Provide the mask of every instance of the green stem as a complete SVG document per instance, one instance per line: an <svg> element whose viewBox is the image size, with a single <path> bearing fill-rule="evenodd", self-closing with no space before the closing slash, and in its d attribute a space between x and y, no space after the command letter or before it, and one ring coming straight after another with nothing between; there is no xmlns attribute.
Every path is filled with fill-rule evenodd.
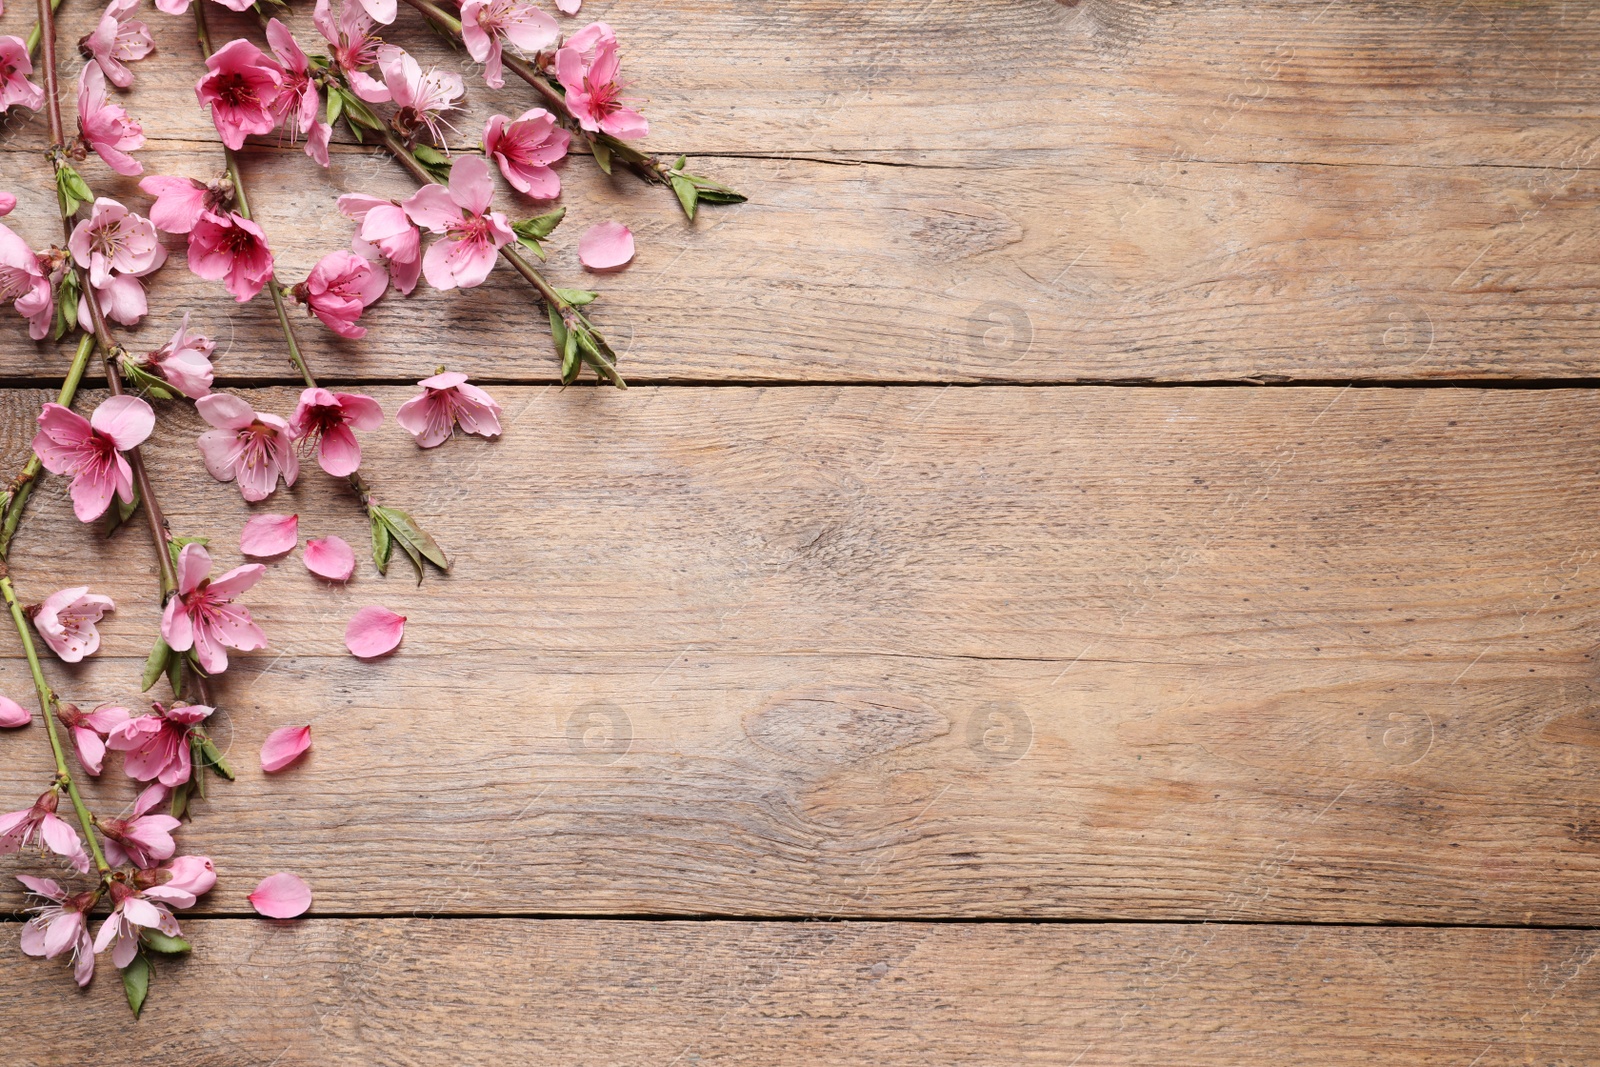
<svg viewBox="0 0 1600 1067"><path fill-rule="evenodd" d="M69 770L56 721L57 697L44 677L28 622L16 595L9 574L0 574L0 592L3 596L24 649L35 686L55 762L57 779L67 792L93 857L97 871L103 880L109 877L111 869L105 858L94 829L95 822L83 799Z"/></svg>
<svg viewBox="0 0 1600 1067"><path fill-rule="evenodd" d="M28 501L42 469L42 464L37 455L33 454L17 477L6 490L0 504L0 560L4 560L8 554L10 545L17 531ZM57 403L64 407L71 407L95 346L93 337L86 334L80 339L76 354L58 394Z"/></svg>

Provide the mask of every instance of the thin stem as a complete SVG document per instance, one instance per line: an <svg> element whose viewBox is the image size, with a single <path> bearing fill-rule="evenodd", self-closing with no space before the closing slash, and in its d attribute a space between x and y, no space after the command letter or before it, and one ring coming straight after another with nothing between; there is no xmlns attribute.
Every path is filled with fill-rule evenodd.
<svg viewBox="0 0 1600 1067"><path fill-rule="evenodd" d="M36 22L25 41L30 59L36 56L42 40L42 25ZM52 13L61 6L62 0L51 0Z"/></svg>
<svg viewBox="0 0 1600 1067"><path fill-rule="evenodd" d="M49 0L38 0L39 19L38 23L43 51L42 63L45 94L49 104L47 118L48 128L52 149L57 150L64 148L65 137L59 102L59 91L56 64L56 38L54 16L56 5Z"/></svg>
<svg viewBox="0 0 1600 1067"><path fill-rule="evenodd" d="M0 574L0 589L24 649L36 689L56 767L57 780L65 788L89 846L98 873L103 880L110 876L111 868L106 860L95 832L95 822L80 794L68 767L56 722L57 697L44 677L28 622L16 595L9 574Z"/></svg>
<svg viewBox="0 0 1600 1067"><path fill-rule="evenodd" d="M6 489L0 509L3 518L0 522L0 561L6 557L42 468L42 463L36 453L32 454L21 472ZM76 354L58 394L57 403L64 407L70 407L74 401L76 393L95 347L94 337L85 333L80 339Z"/></svg>

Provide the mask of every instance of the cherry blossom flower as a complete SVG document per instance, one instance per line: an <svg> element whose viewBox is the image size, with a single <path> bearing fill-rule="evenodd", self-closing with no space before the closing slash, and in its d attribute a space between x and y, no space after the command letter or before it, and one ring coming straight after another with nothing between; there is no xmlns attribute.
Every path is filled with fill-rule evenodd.
<svg viewBox="0 0 1600 1067"><path fill-rule="evenodd" d="M222 673L228 666L227 648L250 651L266 647L266 637L244 607L233 604L233 599L259 582L266 570L261 564L246 564L232 569L215 580L207 580L213 563L203 546L190 542L180 552L178 562L178 591L168 602L162 618L161 631L170 648L181 652L193 648L201 669L210 674Z"/></svg>
<svg viewBox="0 0 1600 1067"><path fill-rule="evenodd" d="M148 274L165 261L166 251L159 241L156 227L150 220L132 212L115 200L101 196L94 201L90 217L79 221L72 231L68 244L76 264L88 269L91 284L99 287L108 284L113 270L137 276Z"/></svg>
<svg viewBox="0 0 1600 1067"><path fill-rule="evenodd" d="M298 515L262 514L253 517L246 522L241 532L241 550L244 555L260 558L269 558L285 554L293 549L298 541Z"/></svg>
<svg viewBox="0 0 1600 1067"><path fill-rule="evenodd" d="M192 272L206 280L224 280L226 287L239 303L243 303L254 297L270 281L273 271L273 258L264 233L256 223L230 211L227 215L203 214L190 231L188 243L188 263Z"/></svg>
<svg viewBox="0 0 1600 1067"><path fill-rule="evenodd" d="M304 389L289 422L290 434L303 451L316 450L319 464L327 473L336 477L347 477L359 468L361 457L360 447L351 429L370 431L381 425L383 414L380 405L372 398L359 394L337 393L318 387Z"/></svg>
<svg viewBox="0 0 1600 1067"><path fill-rule="evenodd" d="M67 727L81 766L93 777L102 773L105 750L105 737L117 726L131 716L129 710L119 706L104 706L86 714L72 704L60 704L57 710L58 719Z"/></svg>
<svg viewBox="0 0 1600 1067"><path fill-rule="evenodd" d="M224 203L231 200L231 194L225 194L219 183L205 184L191 178L153 175L140 180L139 189L157 198L150 207L150 220L164 232L188 234L205 214L226 214Z"/></svg>
<svg viewBox="0 0 1600 1067"><path fill-rule="evenodd" d="M0 36L0 114L15 106L34 111L40 110L44 100L43 89L27 79L33 68L27 45L22 39L13 35Z"/></svg>
<svg viewBox="0 0 1600 1067"><path fill-rule="evenodd" d="M53 959L70 951L75 981L81 987L88 985L94 973L94 949L88 932L87 915L96 897L92 891L71 895L53 880L18 874L17 879L32 893L50 902L32 909L36 913L24 925L20 933L20 946L25 955Z"/></svg>
<svg viewBox="0 0 1600 1067"><path fill-rule="evenodd" d="M98 931L92 948L97 954L111 947L113 964L120 969L130 965L138 953L141 928L158 930L170 937L181 937L181 929L164 901L148 899L147 894L123 882L111 882L109 889L114 908Z"/></svg>
<svg viewBox="0 0 1600 1067"><path fill-rule="evenodd" d="M335 582L346 582L353 574L355 563L354 553L350 545L341 538L331 535L326 538L308 540L302 557L308 570L318 577Z"/></svg>
<svg viewBox="0 0 1600 1067"><path fill-rule="evenodd" d="M603 272L619 269L634 258L635 244L631 230L623 224L608 220L596 224L587 229L580 238L578 246L579 261L587 269L594 272Z"/></svg>
<svg viewBox="0 0 1600 1067"><path fill-rule="evenodd" d="M426 128L436 143L443 143L441 114L454 109L464 90L461 77L453 72L430 69L425 73L414 58L402 50L394 48L379 61L384 83L397 110L393 120L402 131L419 131Z"/></svg>
<svg viewBox="0 0 1600 1067"><path fill-rule="evenodd" d="M299 465L286 421L279 416L255 412L241 399L230 394L213 393L196 401L196 410L214 429L201 434L197 442L208 470L220 482L237 480L243 498L250 503L263 500L273 492L281 475L286 486L292 486L298 477Z"/></svg>
<svg viewBox="0 0 1600 1067"><path fill-rule="evenodd" d="M51 473L74 476L69 488L76 516L83 522L95 521L109 508L113 495L130 504L135 499L131 468L122 452L139 446L153 431L156 416L148 403L137 397L124 395L110 397L97 407L89 420L58 404L47 402L38 418L40 429L33 440L33 450Z"/></svg>
<svg viewBox="0 0 1600 1067"><path fill-rule="evenodd" d="M294 287L295 297L305 303L309 311L337 334L354 340L365 336L366 329L356 324L364 309L385 293L388 286L388 273L381 265L351 251L340 250L327 255L316 264L307 280Z"/></svg>
<svg viewBox="0 0 1600 1067"><path fill-rule="evenodd" d="M308 135L305 152L326 169L329 165L328 145L332 127L319 119L322 101L309 59L287 27L275 18L268 21L266 37L283 73L283 87L273 106L274 117L289 131L291 144L301 135Z"/></svg>
<svg viewBox="0 0 1600 1067"><path fill-rule="evenodd" d="M295 918L307 911L312 903L312 895L309 886L296 874L281 871L262 880L248 898L253 908L264 917L283 919Z"/></svg>
<svg viewBox="0 0 1600 1067"><path fill-rule="evenodd" d="M347 649L357 658L370 659L386 655L398 647L403 637L406 618L383 607L374 605L362 608L353 616L347 626L345 638Z"/></svg>
<svg viewBox="0 0 1600 1067"><path fill-rule="evenodd" d="M193 727L211 715L214 709L203 705L177 705L166 707L159 703L152 703L152 713L127 718L115 724L106 736L106 749L125 752L124 771L130 777L143 782L155 781L172 789L189 780L191 773L190 737ZM169 601L162 628L163 634L175 651L186 651L191 645L178 648L167 634L166 616L173 613L172 606L180 599L176 595ZM192 544L184 548L200 547Z"/></svg>
<svg viewBox="0 0 1600 1067"><path fill-rule="evenodd" d="M464 45L474 61L485 65L484 82L491 88L502 88L504 84L502 57L503 42L507 42L524 54L536 53L554 46L560 40L560 30L555 20L525 0L466 0L461 7L461 34Z"/></svg>
<svg viewBox="0 0 1600 1067"><path fill-rule="evenodd" d="M14 729L29 725L33 719L30 711L8 697L0 695L0 728Z"/></svg>
<svg viewBox="0 0 1600 1067"><path fill-rule="evenodd" d="M407 215L417 226L447 236L432 243L423 258L423 274L435 289L471 288L483 283L493 266L499 249L516 238L503 213L489 210L494 187L486 161L479 156L464 156L452 166L449 187L436 184L425 185L403 204Z"/></svg>
<svg viewBox="0 0 1600 1067"><path fill-rule="evenodd" d="M0 815L0 856L13 853L31 845L37 845L67 859L72 867L82 873L87 873L90 867L90 860L76 831L56 814L59 794L53 789L40 795L31 807Z"/></svg>
<svg viewBox="0 0 1600 1067"><path fill-rule="evenodd" d="M63 662L75 663L98 651L100 643L97 624L107 612L115 610L114 602L107 596L90 593L87 585L64 588L52 594L39 605L33 616L34 625L44 641Z"/></svg>
<svg viewBox="0 0 1600 1067"><path fill-rule="evenodd" d="M80 135L89 148L95 151L111 169L122 175L142 174L143 166L129 154L143 146L145 141L141 125L130 118L124 109L108 100L105 75L97 64L87 64L80 73L78 96L78 119Z"/></svg>
<svg viewBox="0 0 1600 1067"><path fill-rule="evenodd" d="M588 36L582 31L556 53L555 65L557 77L566 91L566 103L574 118L589 132L602 132L622 140L641 138L648 135L648 124L642 115L624 105L621 96L622 87L616 80L618 68L617 45L613 34L596 32ZM593 59L587 58L579 42L586 44L593 36Z"/></svg>
<svg viewBox="0 0 1600 1067"><path fill-rule="evenodd" d="M465 432L486 437L499 436L500 407L485 391L468 383L468 375L458 372L444 372L418 382L424 392L401 405L395 419L413 435L422 448L433 448L449 438L458 422Z"/></svg>
<svg viewBox="0 0 1600 1067"><path fill-rule="evenodd" d="M421 232L411 223L403 207L393 201L359 194L346 194L339 197L338 209L360 225L353 246L357 253L372 258L379 254L388 262L390 278L403 294L410 294L414 289L422 271Z"/></svg>
<svg viewBox="0 0 1600 1067"><path fill-rule="evenodd" d="M334 65L343 72L352 90L359 98L370 103L388 102L391 98L388 87L364 71L378 62L380 39L373 34L374 20L358 2L344 0L336 23L333 17L329 0L317 0L314 12L315 25L329 45Z"/></svg>
<svg viewBox="0 0 1600 1067"><path fill-rule="evenodd" d="M264 773L275 773L289 766L311 747L311 725L282 727L271 732L263 744L261 752L261 762Z"/></svg>
<svg viewBox="0 0 1600 1067"><path fill-rule="evenodd" d="M247 135L269 133L277 123L274 110L283 87L285 73L277 63L249 41L241 38L233 41L214 52L206 61L208 72L196 85L197 98L202 106L210 105L214 124L225 144L232 150L240 150Z"/></svg>
<svg viewBox="0 0 1600 1067"><path fill-rule="evenodd" d="M502 115L491 115L485 126L483 144L485 155L494 159L507 182L522 193L541 199L553 199L561 194L560 178L549 166L566 156L571 137L568 131L557 126L555 117L543 108L531 108L514 120Z"/></svg>
<svg viewBox="0 0 1600 1067"><path fill-rule="evenodd" d="M140 60L149 55L154 47L149 27L141 21L125 18L138 8L140 0L111 0L94 30L79 41L80 50L97 64L108 81L120 88L128 88L135 77L124 63Z"/></svg>
<svg viewBox="0 0 1600 1067"><path fill-rule="evenodd" d="M174 854L176 846L171 833L182 825L180 820L166 814L149 814L152 810L164 803L171 794L169 788L158 782L143 790L137 798L129 815L123 818L99 819L98 824L104 839L104 851L107 862L116 867L128 862L142 869L151 868Z"/></svg>
<svg viewBox="0 0 1600 1067"><path fill-rule="evenodd" d="M141 365L189 398L198 399L208 395L213 381L213 367L211 359L216 344L204 335L189 333L189 313L185 311L182 323L169 341L140 359Z"/></svg>
<svg viewBox="0 0 1600 1067"><path fill-rule="evenodd" d="M40 340L49 334L54 314L54 300L49 271L25 241L4 225L0 225L0 301L11 301L16 312L28 321L30 338Z"/></svg>
<svg viewBox="0 0 1600 1067"><path fill-rule="evenodd" d="M214 865L209 857L192 855L177 857L157 868L134 871L133 882L146 899L162 902L177 908L190 908L215 885L216 877Z"/></svg>

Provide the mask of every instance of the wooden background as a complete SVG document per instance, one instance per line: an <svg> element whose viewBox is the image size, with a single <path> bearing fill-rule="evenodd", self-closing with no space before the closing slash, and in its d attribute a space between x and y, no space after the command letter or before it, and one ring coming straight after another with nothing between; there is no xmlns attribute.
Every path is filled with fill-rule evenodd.
<svg viewBox="0 0 1600 1067"><path fill-rule="evenodd" d="M686 224L660 192L571 159L550 276L577 285L576 233L609 216L635 228L639 258L596 286L634 390L560 389L526 289L504 272L470 293L384 300L359 344L303 328L318 373L368 387L390 413L439 362L496 385L508 432L421 453L392 421L366 442L378 495L415 511L456 557L450 579L358 578L331 592L286 559L248 599L273 646L235 661L217 732L243 773L201 805L183 843L216 858L219 885L186 920L195 957L160 964L144 1019L132 1026L110 971L79 995L63 969L19 956L16 921L0 925L8 1064L126 1063L287 1064L1274 1064L1587 1065L1599 1061L1600 705L1593 663L1600 624L1600 323L1600 6L1552 0L1352 3L993 0L588 0L583 14L614 23L659 147L751 195ZM154 570L140 529L99 542L51 480L38 496L12 562L24 598L90 578L119 603L95 662L50 673L72 700L130 700L155 627ZM329 201L339 190L405 192L405 175L358 146L337 146L329 173L268 143L245 154L256 208L290 281L350 235ZM266 301L234 307L177 259L156 277L138 346L159 345L184 307L223 343L218 382L279 413L295 395ZM208 120L193 107L191 21L148 12L159 43L126 104L150 136L146 168L208 178L221 162ZM228 566L246 508L199 467L194 413L173 407L147 450L179 532L212 536ZM4 470L22 463L35 411L68 359L11 327L1 354ZM24 235L50 241L42 119L10 118L0 150ZM349 492L311 469L270 507L364 544ZM343 621L372 601L410 616L402 652L373 666L343 654ZM0 738L0 811L27 804L45 771L38 726ZM245 895L276 869L299 870L317 893L309 919L277 924L251 917ZM272 727L307 720L317 747L289 773L261 776L254 755ZM496 95L474 79L460 140L476 141L484 115L530 106L516 81ZM458 65L403 7L392 37L421 55ZM27 671L4 641L0 688L21 699ZM90 162L91 183L141 206L148 198ZM75 40L98 11L66 0L63 32ZM133 793L116 770L94 789L112 809ZM25 34L31 5L12 3L0 29ZM14 921L24 901L8 878L0 904ZM221 36L248 28L212 8Z"/></svg>

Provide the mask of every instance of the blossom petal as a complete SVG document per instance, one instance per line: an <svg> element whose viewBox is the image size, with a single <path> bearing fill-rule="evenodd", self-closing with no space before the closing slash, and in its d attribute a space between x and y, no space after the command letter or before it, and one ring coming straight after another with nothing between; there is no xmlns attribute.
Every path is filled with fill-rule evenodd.
<svg viewBox="0 0 1600 1067"><path fill-rule="evenodd" d="M308 570L316 576L335 582L345 582L352 576L355 565L355 557L351 546L340 537L330 536L322 539L308 539L304 551L304 561Z"/></svg>
<svg viewBox="0 0 1600 1067"><path fill-rule="evenodd" d="M262 558L268 558L284 554L292 550L298 542L298 515L263 514L251 518L244 525L241 535L241 550L244 555Z"/></svg>
<svg viewBox="0 0 1600 1067"><path fill-rule="evenodd" d="M347 625L345 640L348 650L359 658L374 658L383 656L395 650L403 638L405 618L381 606L369 606L360 609Z"/></svg>
<svg viewBox="0 0 1600 1067"><path fill-rule="evenodd" d="M635 246L633 236L629 228L615 221L606 221L593 225L579 238L578 253L580 263L592 272L615 270L627 264L635 255Z"/></svg>
<svg viewBox="0 0 1600 1067"><path fill-rule="evenodd" d="M297 875L287 872L281 872L264 878L248 898L255 911L265 917L284 919L299 917L308 910L312 902L312 895L309 886Z"/></svg>
<svg viewBox="0 0 1600 1067"><path fill-rule="evenodd" d="M0 728L16 728L28 725L32 720L31 712L10 698L0 695Z"/></svg>
<svg viewBox="0 0 1600 1067"><path fill-rule="evenodd" d="M281 770L288 766L311 747L311 725L283 727L270 732L261 749L261 763L264 772L273 773Z"/></svg>

